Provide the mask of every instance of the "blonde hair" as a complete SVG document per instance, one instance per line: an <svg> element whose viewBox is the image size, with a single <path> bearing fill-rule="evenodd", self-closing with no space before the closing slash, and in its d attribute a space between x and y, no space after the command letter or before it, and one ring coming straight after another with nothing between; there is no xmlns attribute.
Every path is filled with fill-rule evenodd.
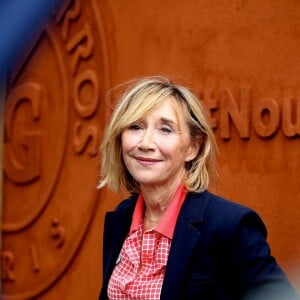
<svg viewBox="0 0 300 300"><path fill-rule="evenodd" d="M150 112L161 105L165 100L171 97L178 103L186 117L192 139L198 139L200 144L198 155L185 166L188 171L188 175L185 181L186 188L190 191L201 192L207 189L211 180L215 175L215 162L216 144L213 132L207 119L205 110L199 100L191 91L184 87L173 82L167 78L160 76L142 78L137 81L126 90L121 97L113 113L110 121L104 133L104 138L100 148L101 160L101 179L98 187L101 188L107 185L113 190L118 191L125 187L130 193L136 193L140 192L140 186L127 170L122 157L121 144L121 134L123 130L133 123L141 119Z"/></svg>

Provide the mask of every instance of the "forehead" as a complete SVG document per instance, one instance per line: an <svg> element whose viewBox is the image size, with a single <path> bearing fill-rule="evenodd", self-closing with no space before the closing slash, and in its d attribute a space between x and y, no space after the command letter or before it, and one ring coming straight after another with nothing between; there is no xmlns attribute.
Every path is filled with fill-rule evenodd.
<svg viewBox="0 0 300 300"><path fill-rule="evenodd" d="M187 111L185 105L178 100L176 99L172 96L168 96L163 99L161 99L154 97L148 97L145 99L140 99L140 106L136 103L131 107L135 110L136 114L136 115L139 119L144 118L148 115L155 113L168 114L172 115L170 114L176 115L177 119L183 116L186 116Z"/></svg>
<svg viewBox="0 0 300 300"><path fill-rule="evenodd" d="M173 121L182 121L182 118L185 117L185 113L183 105L173 98L170 97L167 99L153 110L149 112L146 115L146 117L150 115L157 115L157 117L165 118L169 118Z"/></svg>

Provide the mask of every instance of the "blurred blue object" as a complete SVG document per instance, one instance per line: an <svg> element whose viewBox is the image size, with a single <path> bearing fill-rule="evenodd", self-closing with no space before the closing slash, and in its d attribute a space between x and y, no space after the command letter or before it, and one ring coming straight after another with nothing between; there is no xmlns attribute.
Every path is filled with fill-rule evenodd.
<svg viewBox="0 0 300 300"><path fill-rule="evenodd" d="M40 31L48 18L57 10L58 6L62 1L60 0L0 0L0 73L5 74L12 67L22 54L26 47L33 37L35 35Z"/></svg>

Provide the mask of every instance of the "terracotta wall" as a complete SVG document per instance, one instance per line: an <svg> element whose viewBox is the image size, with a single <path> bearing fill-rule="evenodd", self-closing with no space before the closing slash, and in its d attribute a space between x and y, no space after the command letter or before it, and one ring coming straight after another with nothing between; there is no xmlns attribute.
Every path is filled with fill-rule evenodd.
<svg viewBox="0 0 300 300"><path fill-rule="evenodd" d="M207 105L219 146L219 178L214 189L217 193L256 209L264 219L269 231L269 239L273 253L299 291L300 281L300 204L299 181L300 159L300 76L300 1L187 0L183 1L166 0L162 1L76 0L65 2L27 52L10 75L7 90L5 114L3 219L2 234L2 299L97 299L101 278L101 239L103 218L106 210L112 209L122 197L105 190L96 190L99 167L97 152L110 105L105 95L111 87L135 77L160 74L172 76L174 80L191 87Z"/></svg>

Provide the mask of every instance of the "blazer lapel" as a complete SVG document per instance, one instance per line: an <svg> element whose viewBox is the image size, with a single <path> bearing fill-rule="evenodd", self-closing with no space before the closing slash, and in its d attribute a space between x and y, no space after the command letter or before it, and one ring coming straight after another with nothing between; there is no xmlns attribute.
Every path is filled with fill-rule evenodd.
<svg viewBox="0 0 300 300"><path fill-rule="evenodd" d="M135 199L131 205L124 210L112 212L107 212L105 219L105 226L103 250L103 281L104 283L108 282L110 276L115 265L121 250L124 241L129 231L130 226L133 212L135 205Z"/></svg>
<svg viewBox="0 0 300 300"><path fill-rule="evenodd" d="M201 233L192 225L196 223L203 222L204 214L209 201L206 191L199 196L198 194L189 193L184 203L176 225L170 251L164 280L161 293L161 300L171 300L180 299L181 289L187 267L194 249L198 245L201 240Z"/></svg>

